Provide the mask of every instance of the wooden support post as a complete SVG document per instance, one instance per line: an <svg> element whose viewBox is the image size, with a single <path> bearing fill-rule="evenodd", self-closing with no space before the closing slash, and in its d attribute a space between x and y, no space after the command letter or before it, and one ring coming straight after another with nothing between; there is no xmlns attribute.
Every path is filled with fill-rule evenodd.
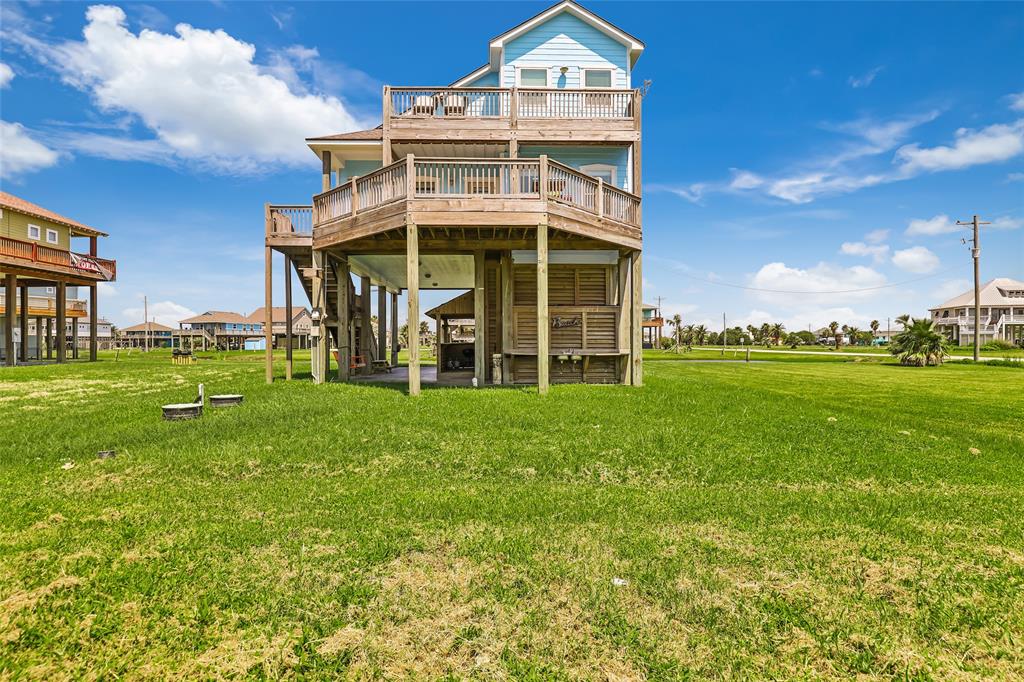
<svg viewBox="0 0 1024 682"><path fill-rule="evenodd" d="M337 283L337 308L336 312L338 320L338 364L336 377L340 381L348 381L351 373L352 357L353 349L351 345L352 337L351 331L352 325L351 302L349 297L350 271L350 265L347 257L342 257L335 260L335 275Z"/></svg>
<svg viewBox="0 0 1024 682"><path fill-rule="evenodd" d="M52 323L52 318L48 317L47 316L45 324L46 348L46 359L49 360L53 358L53 346Z"/></svg>
<svg viewBox="0 0 1024 682"><path fill-rule="evenodd" d="M331 152L326 150L321 152L322 170L322 192L328 192L331 188Z"/></svg>
<svg viewBox="0 0 1024 682"><path fill-rule="evenodd" d="M359 351L363 358L364 367L361 373L365 375L372 373L373 336L372 332L371 307L371 277L363 275L360 279L360 324L361 330Z"/></svg>
<svg viewBox="0 0 1024 682"><path fill-rule="evenodd" d="M44 327L43 318L39 317L35 317L35 326L36 348L35 359L39 361L43 360L44 332Z"/></svg>
<svg viewBox="0 0 1024 682"><path fill-rule="evenodd" d="M326 379L324 360L329 350L325 289L325 256L323 251L313 249L312 258L311 299L313 319L311 333L312 346L311 359L311 371L314 384L323 384Z"/></svg>
<svg viewBox="0 0 1024 682"><path fill-rule="evenodd" d="M435 315L435 340L434 347L435 365L439 373L442 369L441 362L441 346L443 339L442 323L440 314L439 313Z"/></svg>
<svg viewBox="0 0 1024 682"><path fill-rule="evenodd" d="M78 318L76 317L71 319L71 323L72 331L71 335L72 339L71 358L77 360L79 357L79 351L78 347L79 343L79 335L78 333L79 329Z"/></svg>
<svg viewBox="0 0 1024 682"><path fill-rule="evenodd" d="M537 368L538 391L542 395L547 394L549 389L550 348L550 325L548 301L548 225L541 223L537 228Z"/></svg>
<svg viewBox="0 0 1024 682"><path fill-rule="evenodd" d="M265 355L265 379L268 384L273 383L273 334L272 311L273 300L272 289L272 271L273 249L269 246L265 246L265 306L264 323Z"/></svg>
<svg viewBox="0 0 1024 682"><path fill-rule="evenodd" d="M642 326L642 272L641 253L638 249L631 254L631 311L632 327L630 351L632 383L635 386L643 386Z"/></svg>
<svg viewBox="0 0 1024 682"><path fill-rule="evenodd" d="M8 366L14 366L16 361L15 350L14 331L16 315L15 316L17 293L17 277L13 274L7 274L5 278L5 325L4 332L5 364Z"/></svg>
<svg viewBox="0 0 1024 682"><path fill-rule="evenodd" d="M420 372L419 323L420 316L419 303L419 266L418 229L416 224L407 219L406 226L407 274L407 286L408 308L407 313L409 344L408 379L408 388L410 396L416 396L420 394L421 382Z"/></svg>
<svg viewBox="0 0 1024 682"><path fill-rule="evenodd" d="M293 316L292 293L292 261L290 255L284 254L284 286L285 308L285 340L286 348L285 352L286 360L286 380L291 380L293 375Z"/></svg>
<svg viewBox="0 0 1024 682"><path fill-rule="evenodd" d="M64 363L66 360L66 283L62 281L58 281L56 287L56 310L57 314L56 325L56 339L57 363Z"/></svg>
<svg viewBox="0 0 1024 682"><path fill-rule="evenodd" d="M384 285L379 284L377 288L377 316L378 320L377 359L383 361L387 361L387 291Z"/></svg>
<svg viewBox="0 0 1024 682"><path fill-rule="evenodd" d="M391 292L391 366L398 366L399 342L398 307L399 305L399 292Z"/></svg>
<svg viewBox="0 0 1024 682"><path fill-rule="evenodd" d="M629 190L636 195L640 196L642 187L641 174L641 142L639 138L632 144L632 186ZM633 104L634 126L638 134L641 129L641 108L642 99L639 93L634 93Z"/></svg>
<svg viewBox="0 0 1024 682"><path fill-rule="evenodd" d="M27 363L28 357L29 333L28 324L29 292L28 284L23 284L20 291L20 299L19 326L21 330L21 342L19 350L20 360Z"/></svg>
<svg viewBox="0 0 1024 682"><path fill-rule="evenodd" d="M626 385L632 384L632 373L630 348L632 329L632 318L630 274L630 257L628 254L620 256L617 269L616 286L616 299L618 304L617 348L620 354L618 358L619 382Z"/></svg>
<svg viewBox="0 0 1024 682"><path fill-rule="evenodd" d="M500 263L502 332L501 348L502 358L502 383L507 385L512 383L511 368L512 362L510 352L513 346L513 266L511 252L503 252Z"/></svg>
<svg viewBox="0 0 1024 682"><path fill-rule="evenodd" d="M486 370L489 360L486 356L487 343L485 338L487 325L486 315L485 276L485 253L482 249L474 252L474 318L475 330L474 353L475 360L474 367L474 373L478 386L483 387L486 381Z"/></svg>

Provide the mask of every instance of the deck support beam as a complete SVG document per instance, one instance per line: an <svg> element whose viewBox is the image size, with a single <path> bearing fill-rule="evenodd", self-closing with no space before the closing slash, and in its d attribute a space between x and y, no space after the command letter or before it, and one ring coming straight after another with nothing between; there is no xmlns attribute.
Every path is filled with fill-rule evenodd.
<svg viewBox="0 0 1024 682"><path fill-rule="evenodd" d="M391 360L390 364L394 367L398 366L399 342L398 316L399 294L397 291L391 293L391 327L390 331L391 337Z"/></svg>
<svg viewBox="0 0 1024 682"><path fill-rule="evenodd" d="M511 252L504 252L501 257L500 265L501 307L502 320L501 324L502 336L501 342L502 362L502 384L509 385L513 382L511 370L512 360L508 352L513 348L513 266Z"/></svg>
<svg viewBox="0 0 1024 682"><path fill-rule="evenodd" d="M326 379L324 361L328 352L328 330L326 322L325 270L325 256L323 251L313 249L312 256L311 300L313 320L311 331L312 340L311 365L311 371L314 384L323 384Z"/></svg>
<svg viewBox="0 0 1024 682"><path fill-rule="evenodd" d="M19 324L21 331L21 344L19 350L20 360L27 363L28 357L28 342L29 338L28 321L29 295L29 288L26 284L21 287L20 296Z"/></svg>
<svg viewBox="0 0 1024 682"><path fill-rule="evenodd" d="M641 251L632 251L630 258L631 271L630 275L631 283L631 333L630 358L632 385L639 387L643 385L642 327L642 270Z"/></svg>
<svg viewBox="0 0 1024 682"><path fill-rule="evenodd" d="M6 366L14 366L16 361L14 335L16 301L17 295L17 277L13 274L7 274L5 278L5 322L4 337L5 359Z"/></svg>
<svg viewBox="0 0 1024 682"><path fill-rule="evenodd" d="M49 360L53 358L53 346L52 323L52 318L46 316L45 320L46 354L46 359Z"/></svg>
<svg viewBox="0 0 1024 682"><path fill-rule="evenodd" d="M475 327L474 354L475 359L474 368L474 375L478 386L483 387L486 382L487 359L486 354L486 331L487 327L486 312L485 281L486 267L484 250L476 250L474 254L474 323Z"/></svg>
<svg viewBox="0 0 1024 682"><path fill-rule="evenodd" d="M293 374L293 318L292 291L292 263L290 255L284 254L284 273L285 318L285 336L286 376L286 380L291 381Z"/></svg>
<svg viewBox="0 0 1024 682"><path fill-rule="evenodd" d="M538 392L542 395L547 395L549 388L550 356L550 328L548 290L548 226L542 222L537 228L537 264L536 268L537 280L537 370Z"/></svg>
<svg viewBox="0 0 1024 682"><path fill-rule="evenodd" d="M351 320L351 302L349 297L350 265L347 257L339 257L334 260L334 269L337 286L336 310L338 322L338 356L337 379L341 381L349 381L352 363L352 349L351 344L352 336L350 332Z"/></svg>
<svg viewBox="0 0 1024 682"><path fill-rule="evenodd" d="M56 284L56 310L57 314L56 325L56 346L57 354L56 363L64 363L66 360L66 283L59 280Z"/></svg>
<svg viewBox="0 0 1024 682"><path fill-rule="evenodd" d="M71 334L71 358L77 360L79 357L79 329L78 318L71 318L71 324L72 329Z"/></svg>
<svg viewBox="0 0 1024 682"><path fill-rule="evenodd" d="M418 229L415 223L407 220L406 227L407 273L407 315L409 346L408 377L408 388L410 396L416 396L420 394L421 384L420 370L419 325L420 314L419 305L419 266Z"/></svg>
<svg viewBox="0 0 1024 682"><path fill-rule="evenodd" d="M362 356L364 366L361 373L367 375L372 373L373 336L372 332L371 309L371 280L369 276L363 275L360 279L360 347L359 351Z"/></svg>
<svg viewBox="0 0 1024 682"><path fill-rule="evenodd" d="M616 272L616 300L618 304L618 316L617 339L618 349L620 353L618 360L619 381L624 385L632 385L632 373L630 345L632 337L632 297L631 274L631 260L629 254L619 256Z"/></svg>
<svg viewBox="0 0 1024 682"><path fill-rule="evenodd" d="M269 246L265 246L265 294L264 313L265 363L265 381L270 385L273 381L273 334L272 311L273 298L272 291L272 271L273 249ZM267 236L272 228L271 223L272 219L269 214L269 208L267 208L266 227Z"/></svg>
<svg viewBox="0 0 1024 682"><path fill-rule="evenodd" d="M377 312L378 326L377 349L377 360L382 361L387 361L387 330L388 326L387 315L387 290L383 284L378 284L377 291Z"/></svg>

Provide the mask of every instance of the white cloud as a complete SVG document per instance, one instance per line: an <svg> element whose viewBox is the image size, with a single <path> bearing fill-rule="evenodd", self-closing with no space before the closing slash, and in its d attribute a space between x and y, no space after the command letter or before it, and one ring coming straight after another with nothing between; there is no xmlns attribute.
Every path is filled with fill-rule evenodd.
<svg viewBox="0 0 1024 682"><path fill-rule="evenodd" d="M733 177L729 185L730 189L744 190L749 189L754 189L760 187L764 184L764 179L754 173L739 169L732 169Z"/></svg>
<svg viewBox="0 0 1024 682"><path fill-rule="evenodd" d="M136 34L127 29L125 13L120 7L99 5L88 8L83 40L51 45L24 32L14 32L14 39L44 63L59 72L65 82L89 93L104 111L134 114L156 137L149 140L121 140L122 146L141 143L155 153L217 171L234 174L256 173L277 167L316 163L303 141L307 135L356 129L362 125L337 97L296 91L286 81L255 62L256 48L220 30L210 31L178 23L174 35L146 29ZM98 141L95 137L79 146Z"/></svg>
<svg viewBox="0 0 1024 682"><path fill-rule="evenodd" d="M0 89L8 87L15 75L13 69L8 65L0 61Z"/></svg>
<svg viewBox="0 0 1024 682"><path fill-rule="evenodd" d="M990 228L994 229L1009 230L1018 229L1024 226L1024 219L1012 217L1013 216L1004 216L993 219L991 222Z"/></svg>
<svg viewBox="0 0 1024 682"><path fill-rule="evenodd" d="M915 246L902 250L898 250L893 253L892 260L893 264L899 268L912 273L919 274L927 274L933 272L938 269L940 263L939 259L934 253L924 246Z"/></svg>
<svg viewBox="0 0 1024 682"><path fill-rule="evenodd" d="M954 279L947 280L938 285L929 295L930 305L938 305L969 290L973 290L973 286L969 280L965 279Z"/></svg>
<svg viewBox="0 0 1024 682"><path fill-rule="evenodd" d="M97 292L99 297L105 299L114 297L118 295L117 289L113 283L109 282L99 282L97 286Z"/></svg>
<svg viewBox="0 0 1024 682"><path fill-rule="evenodd" d="M45 145L32 138L22 124L0 121L0 178L10 179L23 174L37 171L54 165L58 162L59 154Z"/></svg>
<svg viewBox="0 0 1024 682"><path fill-rule="evenodd" d="M895 159L902 174L911 174L959 169L981 164L1004 161L1024 152L1024 118L1010 124L995 124L978 130L962 128L955 131L955 142L950 146L940 146L929 148L922 148L917 144L906 145L897 150Z"/></svg>
<svg viewBox="0 0 1024 682"><path fill-rule="evenodd" d="M1024 111L1024 92L1009 94L1009 108L1016 111Z"/></svg>
<svg viewBox="0 0 1024 682"><path fill-rule="evenodd" d="M914 219L909 222L908 227L904 233L909 236L924 235L931 236L956 232L962 228L956 225L954 221L944 214L940 214L928 219Z"/></svg>
<svg viewBox="0 0 1024 682"><path fill-rule="evenodd" d="M882 244L870 244L863 242L844 242L841 246L840 250L841 254L857 256L869 256L873 258L874 262L879 263L884 262L889 252L889 246Z"/></svg>
<svg viewBox="0 0 1024 682"><path fill-rule="evenodd" d="M1007 175L1007 182L1019 182L1024 181L1024 173L1020 172L1012 172Z"/></svg>
<svg viewBox="0 0 1024 682"><path fill-rule="evenodd" d="M862 88L870 86L880 72L884 70L886 66L878 66L859 76L850 76L848 79L848 84L854 88Z"/></svg>
<svg viewBox="0 0 1024 682"><path fill-rule="evenodd" d="M870 232L865 235L865 239L868 243L877 244L887 240L891 231L887 229L878 229Z"/></svg>
<svg viewBox="0 0 1024 682"><path fill-rule="evenodd" d="M886 178L881 175L875 175L855 176L819 172L799 176L783 178L770 184L768 194L786 201L799 204L811 202L820 195L846 193L885 182Z"/></svg>
<svg viewBox="0 0 1024 682"><path fill-rule="evenodd" d="M816 303L833 304L842 300L860 300L877 295L876 288L886 284L886 276L870 267L862 266L844 267L822 262L808 269L792 268L781 262L765 264L750 280L750 286L760 290L754 293L756 298L792 307L799 307Z"/></svg>
<svg viewBox="0 0 1024 682"><path fill-rule="evenodd" d="M195 316L196 312L180 304L168 300L149 304L148 309L149 319L169 327L177 328L179 320ZM126 321L133 320L124 326L145 322L145 306L123 308L121 318Z"/></svg>

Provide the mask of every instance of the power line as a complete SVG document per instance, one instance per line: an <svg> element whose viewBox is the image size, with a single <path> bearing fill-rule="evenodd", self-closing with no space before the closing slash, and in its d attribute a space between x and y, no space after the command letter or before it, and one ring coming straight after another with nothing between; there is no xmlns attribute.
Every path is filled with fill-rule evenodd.
<svg viewBox="0 0 1024 682"><path fill-rule="evenodd" d="M813 295L844 294L864 292L896 287L950 274L953 270L945 271L917 278L879 286L845 290L817 291L782 290L753 287L703 278L690 275L684 272L678 272L681 276L709 284L751 291L770 293L801 295Z"/></svg>

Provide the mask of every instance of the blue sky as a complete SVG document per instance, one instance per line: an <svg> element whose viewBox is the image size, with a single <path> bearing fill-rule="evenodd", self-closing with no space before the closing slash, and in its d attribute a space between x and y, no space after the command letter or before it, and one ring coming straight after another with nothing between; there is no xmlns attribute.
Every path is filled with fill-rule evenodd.
<svg viewBox="0 0 1024 682"><path fill-rule="evenodd" d="M978 213L995 224L982 233L983 277L1024 277L1024 5L1017 3L785 3L595 3L588 7L647 42L634 73L634 82L653 81L644 105L645 298L692 322L719 326L723 311L733 325L780 320L793 330L834 320L857 325L924 310L970 287L971 263L953 222ZM486 40L545 8L549 3L488 3L486 14L465 3L167 3L94 5L3 2L0 85L2 188L111 233L100 252L119 261L119 280L101 293L102 314L122 326L141 321L141 297L148 294L151 311L166 323L211 308L248 312L262 304L262 208L264 201L307 203L320 184L317 161L301 138L378 124L381 84L446 84L486 61ZM443 297L440 292L427 292L427 307ZM296 303L307 303L297 286Z"/></svg>

